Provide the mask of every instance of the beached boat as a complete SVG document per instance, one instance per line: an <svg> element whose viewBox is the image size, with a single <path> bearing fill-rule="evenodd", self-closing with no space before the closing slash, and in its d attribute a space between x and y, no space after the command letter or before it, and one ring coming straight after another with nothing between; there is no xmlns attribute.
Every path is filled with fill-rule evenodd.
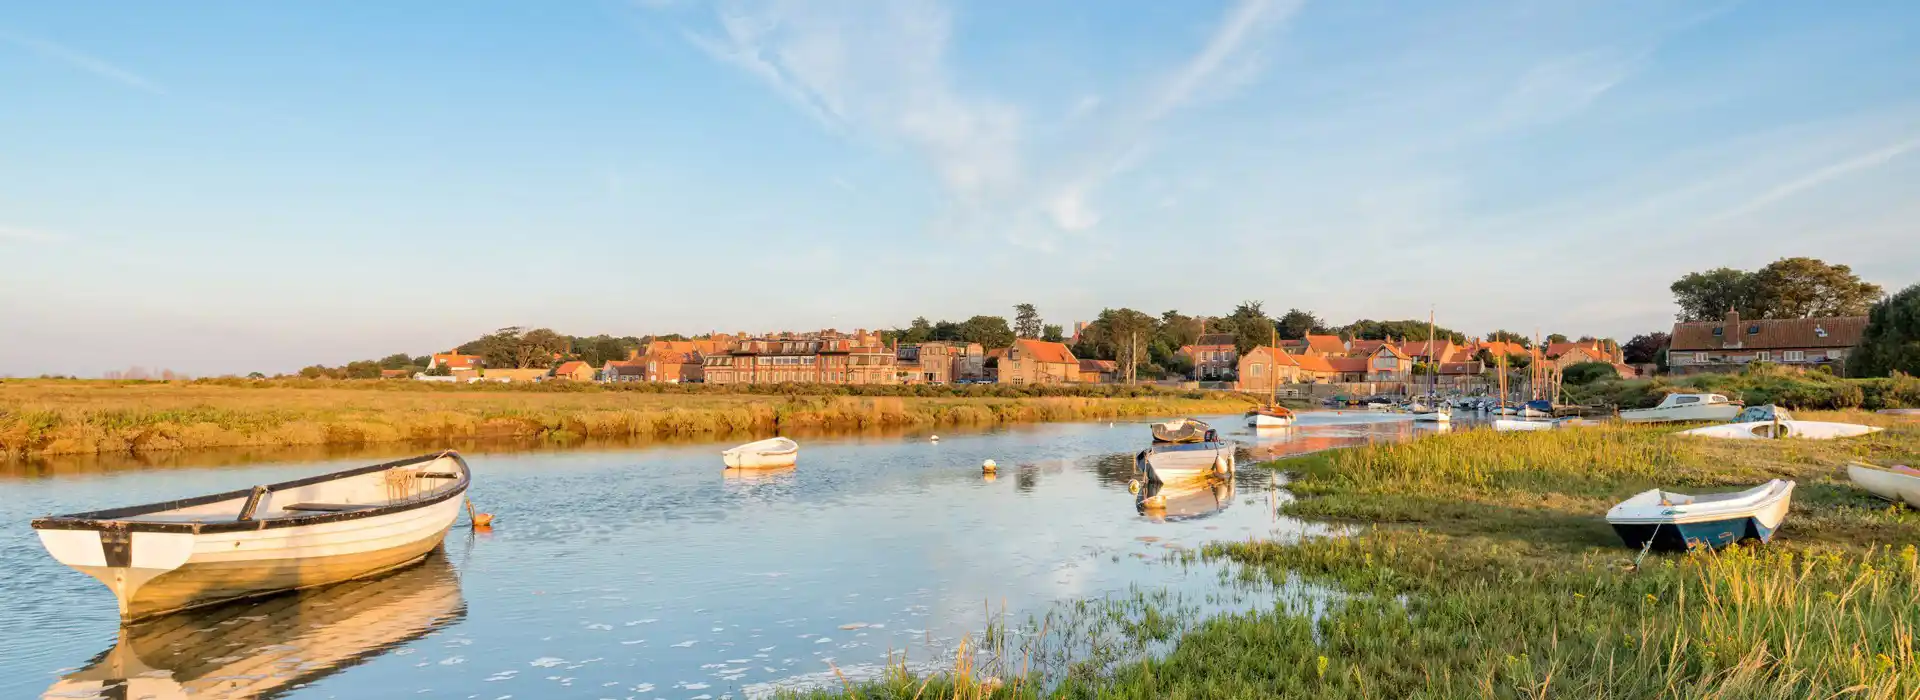
<svg viewBox="0 0 1920 700"><path fill-rule="evenodd" d="M186 499L36 519L31 523L48 552L57 560L103 582L114 593L123 621L273 592L312 587L369 576L416 563L439 545L460 511L470 480L469 468L459 454L449 451L297 480Z"/></svg>
<svg viewBox="0 0 1920 700"><path fill-rule="evenodd" d="M1882 409L1877 412L1881 414L1910 418L1920 418L1920 408L1895 408L1893 409Z"/></svg>
<svg viewBox="0 0 1920 700"><path fill-rule="evenodd" d="M1284 427L1293 425L1296 416L1291 410L1278 404L1272 404L1249 410L1246 414L1247 424L1252 427L1259 428Z"/></svg>
<svg viewBox="0 0 1920 700"><path fill-rule="evenodd" d="M155 617L121 628L115 645L83 667L65 674L43 696L51 698L277 698L463 621L466 608L455 573L443 554L435 554L416 566L385 576L362 579L319 588Z"/></svg>
<svg viewBox="0 0 1920 700"><path fill-rule="evenodd" d="M776 469L796 466L799 446L795 441L784 437L775 437L738 446L722 452L723 461L727 469Z"/></svg>
<svg viewBox="0 0 1920 700"><path fill-rule="evenodd" d="M1231 505L1235 491L1232 479L1192 480L1178 484L1148 483L1136 497L1136 511L1156 521L1174 521L1207 517L1223 511Z"/></svg>
<svg viewBox="0 0 1920 700"><path fill-rule="evenodd" d="M1529 431L1550 430L1558 427L1558 422L1550 420L1521 420L1506 418L1497 418L1490 422L1496 431Z"/></svg>
<svg viewBox="0 0 1920 700"><path fill-rule="evenodd" d="M1136 455L1136 470L1145 473L1147 483L1178 484L1198 479L1230 477L1235 469L1235 457L1233 444L1217 441L1194 443L1165 443L1156 445Z"/></svg>
<svg viewBox="0 0 1920 700"><path fill-rule="evenodd" d="M1654 548L1676 550L1696 546L1718 548L1747 539L1770 540L1788 513L1794 482L1777 479L1749 490L1733 493L1694 496L1661 490L1651 490L1639 494L1611 508L1605 517L1628 547L1641 548L1651 543Z"/></svg>
<svg viewBox="0 0 1920 700"><path fill-rule="evenodd" d="M1167 422L1151 424L1152 439L1157 443L1197 443L1215 440L1215 432L1207 423L1191 418L1178 418Z"/></svg>
<svg viewBox="0 0 1920 700"><path fill-rule="evenodd" d="M1854 437L1879 431L1883 428L1846 423L1788 420L1756 421L1710 426L1681 431L1682 435L1731 439L1759 439L1788 438L1820 440Z"/></svg>
<svg viewBox="0 0 1920 700"><path fill-rule="evenodd" d="M1848 476L1854 484L1880 498L1898 503L1904 503L1913 508L1920 508L1920 471L1904 466L1885 468L1857 462L1848 465Z"/></svg>
<svg viewBox="0 0 1920 700"><path fill-rule="evenodd" d="M1683 422L1687 421L1724 422L1731 420L1740 414L1744 407L1720 394L1672 394L1665 397L1657 407L1645 409L1620 410L1619 417L1626 422Z"/></svg>

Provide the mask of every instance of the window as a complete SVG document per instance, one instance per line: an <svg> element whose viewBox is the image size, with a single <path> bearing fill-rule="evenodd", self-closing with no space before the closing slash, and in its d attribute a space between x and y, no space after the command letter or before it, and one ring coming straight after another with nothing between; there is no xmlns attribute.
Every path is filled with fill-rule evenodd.
<svg viewBox="0 0 1920 700"><path fill-rule="evenodd" d="M1754 358L1754 361L1764 362L1771 361L1771 355L1770 351L1761 350L1763 351L1756 351Z"/></svg>
<svg viewBox="0 0 1920 700"><path fill-rule="evenodd" d="M1826 353L1827 358L1831 360L1843 359L1848 351L1844 349L1829 349Z"/></svg>
<svg viewBox="0 0 1920 700"><path fill-rule="evenodd" d="M1829 335L1822 325L1816 325L1815 331L1816 337L1824 338Z"/></svg>
<svg viewBox="0 0 1920 700"><path fill-rule="evenodd" d="M1260 376L1262 373L1262 366L1257 364L1249 366L1249 376Z"/></svg>
<svg viewBox="0 0 1920 700"><path fill-rule="evenodd" d="M1715 327L1713 330L1713 335L1718 336L1723 336L1723 327Z"/></svg>
<svg viewBox="0 0 1920 700"><path fill-rule="evenodd" d="M1695 363L1704 364L1709 362L1709 354L1706 352L1697 352L1695 355Z"/></svg>
<svg viewBox="0 0 1920 700"><path fill-rule="evenodd" d="M1748 335L1756 335L1760 332L1760 327L1757 323L1748 327Z"/></svg>
<svg viewBox="0 0 1920 700"><path fill-rule="evenodd" d="M1682 405L1700 402L1698 397L1684 396L1682 397L1677 397L1675 403L1677 405Z"/></svg>

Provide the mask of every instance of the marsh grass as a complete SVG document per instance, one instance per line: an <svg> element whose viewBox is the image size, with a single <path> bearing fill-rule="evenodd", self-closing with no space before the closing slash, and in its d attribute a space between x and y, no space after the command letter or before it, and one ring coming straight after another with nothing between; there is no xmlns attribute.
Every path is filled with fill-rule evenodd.
<svg viewBox="0 0 1920 700"><path fill-rule="evenodd" d="M1524 433L1461 431L1412 442L1317 454L1272 465L1295 474L1285 513L1354 523L1355 534L1292 543L1254 542L1212 544L1197 555L1237 562L1243 575L1330 585L1347 594L1318 608L1282 600L1271 609L1217 617L1182 627L1165 654L1144 654L1096 674L1006 697L1153 699L1240 698L1640 698L1759 699L1920 697L1920 661L1913 636L1920 627L1920 569L1912 542L1920 539L1920 515L1865 495L1847 483L1843 467L1849 459L1920 464L1920 424L1858 412L1808 413L1808 419L1872 423L1889 429L1864 438L1824 442L1711 440L1675 436L1673 428L1618 426ZM1772 544L1639 558L1621 546L1602 518L1608 506L1654 486L1703 492L1744 488L1772 477L1797 480L1794 510ZM923 692L865 697L947 698L937 685Z"/></svg>
<svg viewBox="0 0 1920 700"><path fill-rule="evenodd" d="M1236 411L1247 405L1246 400L1226 395L1148 392L1135 396L950 397L656 393L617 391L390 391L318 386L256 387L207 382L140 382L10 381L0 384L0 456L153 452L210 447L351 444L493 438L662 438L816 428L914 427L1029 422Z"/></svg>

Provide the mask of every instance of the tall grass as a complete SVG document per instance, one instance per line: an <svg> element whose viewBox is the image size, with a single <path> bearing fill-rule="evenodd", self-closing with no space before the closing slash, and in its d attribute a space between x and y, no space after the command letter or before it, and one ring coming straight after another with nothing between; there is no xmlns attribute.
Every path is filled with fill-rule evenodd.
<svg viewBox="0 0 1920 700"><path fill-rule="evenodd" d="M1150 392L1135 396L954 397L708 394L664 394L616 391L401 390L387 391L317 385L264 388L216 383L10 381L0 384L0 456L159 452L206 447L332 445L509 438L663 438L772 432L791 429L849 429L1009 423L1235 411L1247 405L1244 399L1227 395Z"/></svg>

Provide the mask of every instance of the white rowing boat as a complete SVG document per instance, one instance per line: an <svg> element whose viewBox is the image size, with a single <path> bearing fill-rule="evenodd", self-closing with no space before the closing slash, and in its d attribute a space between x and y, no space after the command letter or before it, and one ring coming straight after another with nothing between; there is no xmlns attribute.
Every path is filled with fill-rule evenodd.
<svg viewBox="0 0 1920 700"><path fill-rule="evenodd" d="M738 446L722 452L723 461L727 469L774 469L796 466L799 446L795 441L784 437L775 437Z"/></svg>
<svg viewBox="0 0 1920 700"><path fill-rule="evenodd" d="M1212 441L1203 443L1158 444L1143 451L1136 457L1136 469L1145 473L1148 483L1177 484L1203 478L1230 477L1235 469L1234 447L1228 442Z"/></svg>
<svg viewBox="0 0 1920 700"><path fill-rule="evenodd" d="M1502 418L1498 418L1491 421L1493 428L1497 431L1507 432L1512 431L1532 431L1551 430L1558 427L1558 422L1550 420L1521 420Z"/></svg>
<svg viewBox="0 0 1920 700"><path fill-rule="evenodd" d="M1682 435L1731 439L1759 439L1786 438L1824 440L1859 436L1879 431L1883 428L1855 424L1793 420L1757 421L1710 426L1681 431Z"/></svg>
<svg viewBox="0 0 1920 700"><path fill-rule="evenodd" d="M59 561L103 582L115 595L123 622L174 611L281 591L318 586L373 575L418 562L439 545L458 514L471 479L469 469L459 454L450 451L249 489L150 504L36 519L32 523L47 551Z"/></svg>
<svg viewBox="0 0 1920 700"><path fill-rule="evenodd" d="M1887 468L1857 462L1848 465L1848 476L1854 484L1880 498L1898 503L1904 503L1913 508L1920 508L1920 471L1902 466Z"/></svg>
<svg viewBox="0 0 1920 700"><path fill-rule="evenodd" d="M1749 490L1728 494L1690 495L1661 490L1642 492L1610 509L1605 517L1630 548L1641 548L1650 545L1659 549L1680 550L1695 546L1718 548L1747 539L1770 541L1789 511L1794 482L1777 479Z"/></svg>

